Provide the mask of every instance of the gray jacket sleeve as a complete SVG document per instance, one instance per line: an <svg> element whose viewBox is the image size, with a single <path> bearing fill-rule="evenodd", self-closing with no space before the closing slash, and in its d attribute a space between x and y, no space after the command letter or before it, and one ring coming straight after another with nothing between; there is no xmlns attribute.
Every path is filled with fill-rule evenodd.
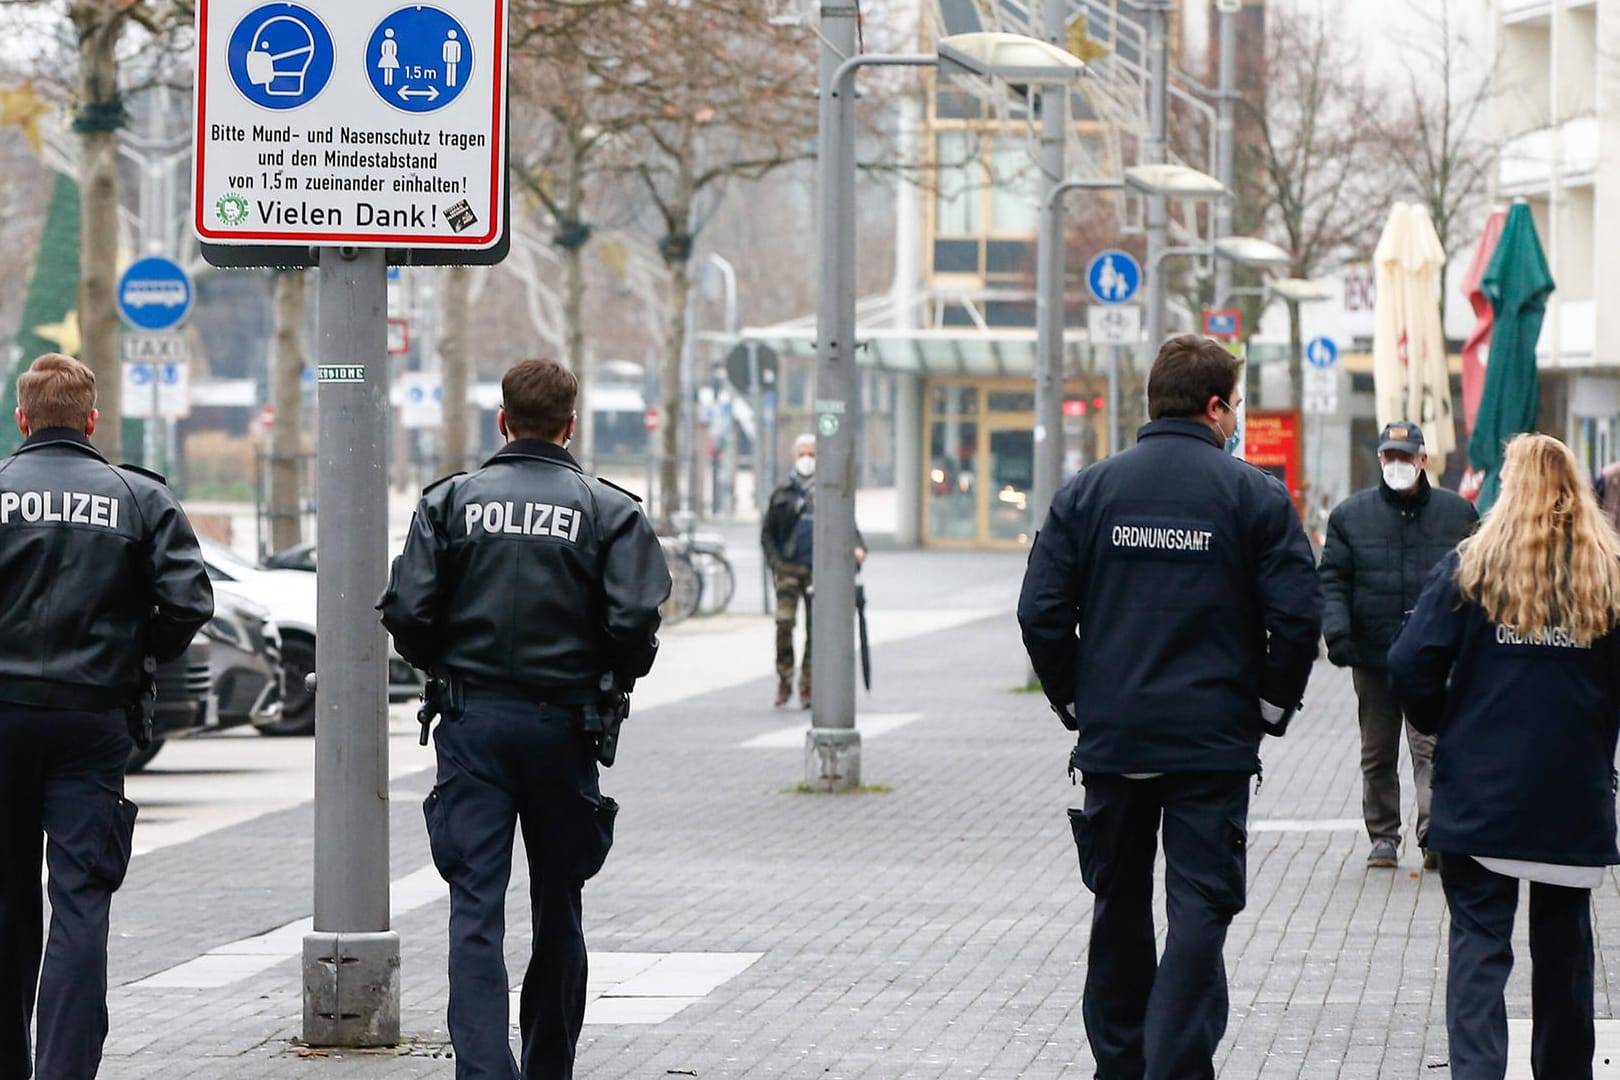
<svg viewBox="0 0 1620 1080"><path fill-rule="evenodd" d="M431 495L424 494L414 514L403 550L393 563L387 587L377 604L383 625L393 639L400 656L415 667L426 670L437 661L439 651L436 628L442 582L442 562L448 546L447 535L441 524L441 508Z"/></svg>
<svg viewBox="0 0 1620 1080"><path fill-rule="evenodd" d="M194 531L179 504L164 490L149 498L148 520L151 528L145 552L147 573L154 589L154 613L149 626L147 648L160 663L173 660L185 652L195 634L214 614L214 596Z"/></svg>
<svg viewBox="0 0 1620 1080"><path fill-rule="evenodd" d="M614 653L613 668L620 685L627 688L651 669L658 649L657 631L662 620L658 609L671 592L671 580L664 554L651 522L632 500L616 495L599 501L603 544L601 555L604 629Z"/></svg>

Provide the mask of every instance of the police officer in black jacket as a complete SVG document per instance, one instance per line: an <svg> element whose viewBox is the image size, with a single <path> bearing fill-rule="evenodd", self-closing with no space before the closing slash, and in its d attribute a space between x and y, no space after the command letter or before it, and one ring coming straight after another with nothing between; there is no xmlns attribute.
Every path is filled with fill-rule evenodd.
<svg viewBox="0 0 1620 1080"><path fill-rule="evenodd" d="M1061 489L1033 545L1018 609L1026 649L1053 709L1079 738L1069 762L1085 779L1085 809L1069 811L1084 881L1095 897L1083 1013L1100 1080L1213 1078L1212 1056L1226 1026L1228 1007L1222 952L1228 924L1245 905L1247 784L1259 768L1258 742L1268 728L1279 735L1302 696L1316 653L1322 601L1308 541L1285 487L1274 478L1222 451L1237 429L1240 362L1212 340L1183 335L1165 341L1149 375L1147 423L1135 447L1085 469ZM1170 928L1161 960L1154 957L1153 873L1162 817Z"/></svg>
<svg viewBox="0 0 1620 1080"><path fill-rule="evenodd" d="M449 711L437 731L438 778L424 806L433 860L451 887L448 1026L457 1056L457 1080L492 1077L555 1080L570 1078L584 1014L587 964L581 917L581 885L601 868L611 842L615 803L601 795L587 712L601 706L604 675L625 694L654 662L660 605L670 592L670 578L658 539L634 496L583 473L564 447L575 429L576 377L554 361L532 358L506 372L498 424L508 443L478 471L441 480L425 491L379 607L400 654L416 666L443 674L463 689L464 709ZM521 1071L508 1043L508 983L503 951L505 898L516 822L521 822L529 865L534 941L520 1003Z"/></svg>
<svg viewBox="0 0 1620 1080"><path fill-rule="evenodd" d="M26 440L0 467L0 860L0 1078L29 1076L30 1023L39 1011L34 1070L39 1080L89 1080L99 1067L108 1027L106 1004L110 901L128 869L136 807L123 797L124 768L133 747L127 714L145 690L145 660L167 661L180 655L213 613L213 595L193 530L161 478L132 466L112 467L89 441L97 420L94 373L75 358L46 353L18 381L17 423ZM51 924L41 963L41 846L48 870Z"/></svg>

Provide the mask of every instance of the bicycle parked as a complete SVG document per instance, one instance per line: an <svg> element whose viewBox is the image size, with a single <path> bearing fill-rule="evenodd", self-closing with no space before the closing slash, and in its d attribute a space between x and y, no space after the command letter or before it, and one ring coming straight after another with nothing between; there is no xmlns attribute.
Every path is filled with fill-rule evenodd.
<svg viewBox="0 0 1620 1080"><path fill-rule="evenodd" d="M724 539L719 534L695 532L695 514L683 512L671 515L676 534L660 538L672 579L671 595L661 609L665 625L673 625L695 615L704 616L718 614L727 609L735 591L735 573L726 556Z"/></svg>

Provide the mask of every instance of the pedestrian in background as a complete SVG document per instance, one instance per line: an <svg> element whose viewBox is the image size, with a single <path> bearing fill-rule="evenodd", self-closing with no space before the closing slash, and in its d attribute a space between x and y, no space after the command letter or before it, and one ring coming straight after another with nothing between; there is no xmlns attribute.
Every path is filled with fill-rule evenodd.
<svg viewBox="0 0 1620 1080"><path fill-rule="evenodd" d="M1246 903L1246 828L1250 780L1258 771L1262 732L1281 733L1304 691L1318 648L1321 600L1311 549L1287 489L1277 479L1222 451L1237 428L1241 363L1216 342L1190 335L1165 341L1148 377L1149 423L1139 431L1137 446L1085 468L1060 490L1033 545L1017 611L1026 649L1053 709L1078 738L1069 765L1084 777L1084 810L1069 810L1084 885L1095 895L1082 1014L1099 1076L1173 1080L1214 1077L1212 1057L1226 1027L1228 1007L1223 951L1228 925ZM1156 957L1152 900L1162 819L1169 926L1162 957Z"/></svg>
<svg viewBox="0 0 1620 1080"><path fill-rule="evenodd" d="M1407 722L1387 680L1387 648L1415 603L1431 569L1476 527L1478 515L1472 504L1455 493L1430 485L1424 470L1428 460L1420 427L1402 420L1385 426L1379 440L1380 484L1351 495L1330 513L1320 565L1324 601L1323 631L1331 663L1351 667L1360 725L1363 817L1371 843L1368 867L1396 867L1401 833L1401 796L1398 762L1403 723L1411 758L1417 810L1416 836L1426 870L1435 868L1427 849L1434 741Z"/></svg>
<svg viewBox="0 0 1620 1080"><path fill-rule="evenodd" d="M601 868L611 845L616 803L601 795L592 720L605 705L605 675L626 695L655 661L660 606L672 586L658 537L632 495L585 474L565 448L576 427L577 378L555 361L534 358L515 365L503 376L498 428L508 442L479 470L446 478L426 488L378 608L401 656L447 683L446 711L435 735L438 770L424 809L433 862L450 886L448 1028L456 1053L457 1080L570 1080L586 1001L587 957L582 925L582 885ZM529 871L534 942L520 997L521 1069L509 1050L509 984L503 944L515 825L521 821Z"/></svg>
<svg viewBox="0 0 1620 1080"><path fill-rule="evenodd" d="M1504 992L1513 962L1512 939L1520 880L1529 881L1533 1075L1542 1080L1589 1080L1593 1074L1594 963L1590 892L1617 862L1614 761L1620 696L1620 540L1601 512L1574 456L1562 442L1544 435L1518 435L1507 445L1500 497L1478 532L1438 566L1388 656L1393 685L1415 727L1439 738L1429 843L1440 855L1440 869L1451 917L1446 1011L1451 1075L1459 1080L1501 1080L1507 1067L1508 1037Z"/></svg>
<svg viewBox="0 0 1620 1080"><path fill-rule="evenodd" d="M42 1080L88 1080L98 1073L107 1031L107 956L111 898L128 872L137 807L124 797L124 779L143 695L150 693L148 664L178 658L213 613L213 594L193 529L161 477L130 465L113 467L89 441L98 421L94 372L73 357L46 353L18 379L16 421L26 441L0 467L0 974L0 1078L30 1076L30 1028L38 1005L33 1073ZM51 919L42 959L41 855L47 867Z"/></svg>
<svg viewBox="0 0 1620 1080"><path fill-rule="evenodd" d="M791 700L795 668L794 635L798 608L802 602L805 614L804 645L799 673L799 692L802 707L808 709L812 703L812 585L816 444L816 436L802 433L794 441L793 474L773 491L762 523L761 540L764 556L773 573L776 598L776 669L779 681L774 706L783 707ZM863 564L866 553L864 539L856 528L855 565Z"/></svg>

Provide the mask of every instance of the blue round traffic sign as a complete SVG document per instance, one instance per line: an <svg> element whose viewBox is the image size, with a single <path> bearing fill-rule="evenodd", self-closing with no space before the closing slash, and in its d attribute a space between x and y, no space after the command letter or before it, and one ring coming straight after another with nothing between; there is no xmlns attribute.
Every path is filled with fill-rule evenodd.
<svg viewBox="0 0 1620 1080"><path fill-rule="evenodd" d="M250 102L267 110L289 110L305 105L318 96L330 80L334 64L333 37L318 16L308 8L294 3L276 2L253 9L238 22L229 39L227 55L229 74L238 91Z"/></svg>
<svg viewBox="0 0 1620 1080"><path fill-rule="evenodd" d="M1093 296L1100 302L1114 304L1127 302L1134 296L1140 286L1141 276L1140 266L1129 253L1118 250L1109 250L1101 253L1091 260L1087 270L1088 285Z"/></svg>
<svg viewBox="0 0 1620 1080"><path fill-rule="evenodd" d="M182 267L170 259L159 257L148 257L133 263L120 278L117 290L117 302L121 315L132 325L143 330L158 331L170 329L180 324L188 315L194 293L189 277Z"/></svg>
<svg viewBox="0 0 1620 1080"><path fill-rule="evenodd" d="M1339 351L1337 345L1330 339L1326 337L1318 337L1311 340L1306 347L1305 354L1307 360L1313 367L1324 369L1332 367L1337 360Z"/></svg>
<svg viewBox="0 0 1620 1080"><path fill-rule="evenodd" d="M445 10L425 5L414 5L397 9L382 19L371 35L366 51L366 72L374 91L390 106L410 113L430 113L452 103L467 85L475 60L465 27Z"/></svg>

